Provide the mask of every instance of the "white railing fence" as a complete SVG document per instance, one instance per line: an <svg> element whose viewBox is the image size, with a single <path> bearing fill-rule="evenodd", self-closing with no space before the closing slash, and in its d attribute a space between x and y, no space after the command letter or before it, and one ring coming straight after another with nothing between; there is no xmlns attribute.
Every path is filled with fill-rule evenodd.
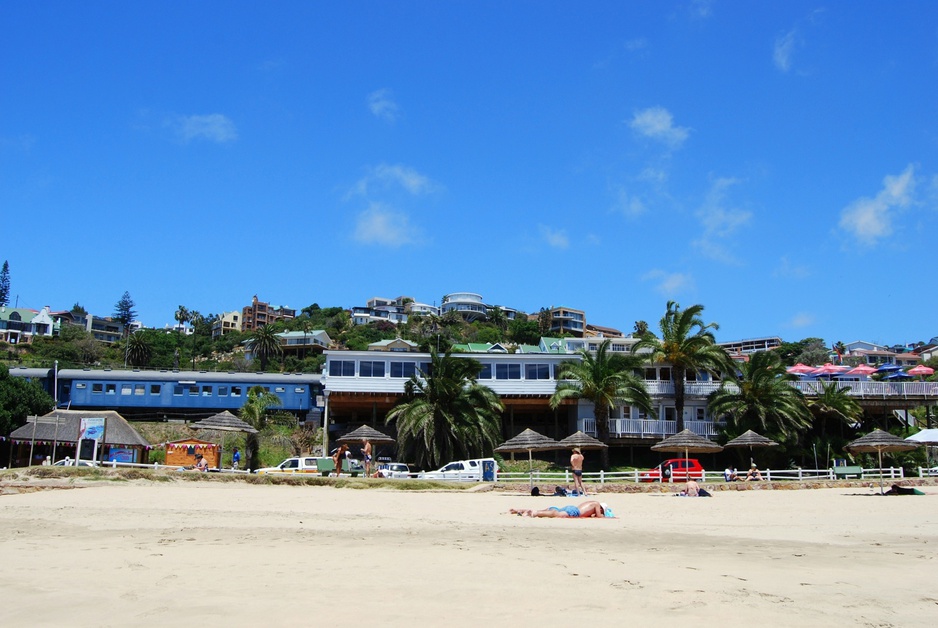
<svg viewBox="0 0 938 628"><path fill-rule="evenodd" d="M834 468L827 469L770 469L760 470L764 481L825 481L838 479ZM535 470L531 472L500 472L497 480L501 482L527 482L532 481L536 484L573 484L573 477L570 471L549 472ZM644 470L609 472L604 471L583 473L583 483L601 484L623 482L639 483ZM900 467L860 469L859 480L879 479L882 473L883 479L904 479L904 470ZM699 481L719 483L725 483L723 471L704 471L703 473L691 472L690 477ZM683 473L678 472L679 477L666 479L665 483L681 484L686 481ZM919 469L920 477L923 470ZM938 470L933 474L938 476Z"/></svg>

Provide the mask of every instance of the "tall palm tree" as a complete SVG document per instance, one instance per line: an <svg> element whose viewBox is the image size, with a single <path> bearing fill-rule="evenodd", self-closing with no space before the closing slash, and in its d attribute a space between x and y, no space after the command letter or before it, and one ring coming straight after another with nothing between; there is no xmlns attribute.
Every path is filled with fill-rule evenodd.
<svg viewBox="0 0 938 628"><path fill-rule="evenodd" d="M406 382L404 400L387 415L386 423L396 423L399 447L419 464L428 468L435 468L460 456L468 458L491 454L501 437L501 414L503 406L496 393L476 381L482 365L474 359L453 357L448 350L443 356L431 349L431 364L428 372L419 371Z"/></svg>
<svg viewBox="0 0 938 628"><path fill-rule="evenodd" d="M619 403L628 406L636 406L653 415L652 401L642 378L635 373L642 363L638 356L613 354L608 351L611 342L607 339L602 341L594 354L585 349L578 351L581 360L560 363L557 373L558 383L549 403L554 410L566 399L587 399L593 403L598 439L606 443L609 438L609 409ZM608 449L603 449L603 467L608 466Z"/></svg>
<svg viewBox="0 0 938 628"><path fill-rule="evenodd" d="M269 439L277 437L272 429L276 425L285 424L293 422L280 415L273 415L268 412L270 408L282 405L281 399L275 394L270 392L262 386L254 386L248 390L246 402L240 409L239 414L241 420L252 426L258 433L247 433L245 447L246 463L249 469L254 472L259 466L258 453L262 436ZM279 443L290 445L288 438L285 443Z"/></svg>
<svg viewBox="0 0 938 628"><path fill-rule="evenodd" d="M265 325L255 329L252 334L250 340L250 346L252 353L261 361L261 370L266 371L269 360L271 356L281 355L282 351L281 340L276 331L274 325Z"/></svg>
<svg viewBox="0 0 938 628"><path fill-rule="evenodd" d="M717 345L712 331L719 328L717 323L704 324L700 315L705 307L698 304L682 310L679 304L669 300L666 312L659 322L661 338L657 338L651 332L646 332L632 348L633 353L649 349L651 362L663 362L671 365L671 379L674 385L676 418L678 433L684 429L683 411L685 402L685 387L687 372L706 371L716 374L730 374L735 372L732 360L723 348Z"/></svg>
<svg viewBox="0 0 938 628"><path fill-rule="evenodd" d="M823 383L816 397L807 400L808 409L818 420L820 424L820 434L823 439L826 434L826 428L828 420L834 420L843 425L852 425L858 422L864 412L859 404L849 393L849 389L839 387L837 382Z"/></svg>
<svg viewBox="0 0 938 628"><path fill-rule="evenodd" d="M797 377L788 373L778 354L772 350L752 354L748 362L740 364L741 375L737 378L725 380L720 388L709 396L708 406L711 417L727 419L728 431L741 433L749 429L783 440L809 427L811 423L811 416L802 393L789 384Z"/></svg>
<svg viewBox="0 0 938 628"><path fill-rule="evenodd" d="M136 366L146 366L151 358L152 354L152 349L150 341L143 332L138 330L130 335L127 340L127 358L131 365Z"/></svg>

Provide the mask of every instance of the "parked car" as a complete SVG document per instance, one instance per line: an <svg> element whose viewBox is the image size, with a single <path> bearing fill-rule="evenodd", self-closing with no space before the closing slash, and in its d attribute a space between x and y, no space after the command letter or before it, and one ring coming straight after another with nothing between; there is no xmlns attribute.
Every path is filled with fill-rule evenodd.
<svg viewBox="0 0 938 628"><path fill-rule="evenodd" d="M96 466L90 461L82 460L78 460L76 465L76 460L68 458L57 461L52 466L72 466L87 467L91 467Z"/></svg>
<svg viewBox="0 0 938 628"><path fill-rule="evenodd" d="M497 462L492 458L478 459L456 461L452 462L435 471L421 473L417 477L421 479L436 480L479 481L495 481L498 470Z"/></svg>
<svg viewBox="0 0 938 628"><path fill-rule="evenodd" d="M704 470L698 459L682 458L676 459L669 459L649 470L642 473L639 478L639 482L670 481L685 481L688 479L703 479Z"/></svg>
<svg viewBox="0 0 938 628"><path fill-rule="evenodd" d="M382 478L410 478L412 472L407 464L398 462L385 462L377 464L376 471Z"/></svg>
<svg viewBox="0 0 938 628"><path fill-rule="evenodd" d="M327 475L334 470L334 465L331 457L300 456L288 458L275 467L260 468L255 473L262 474L294 474L298 473ZM346 458L343 462L343 473L357 476L363 472L363 467L359 461Z"/></svg>

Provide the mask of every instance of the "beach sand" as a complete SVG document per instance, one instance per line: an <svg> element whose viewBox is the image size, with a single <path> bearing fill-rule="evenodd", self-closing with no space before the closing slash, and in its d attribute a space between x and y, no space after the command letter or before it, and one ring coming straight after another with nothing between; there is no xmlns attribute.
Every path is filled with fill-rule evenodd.
<svg viewBox="0 0 938 628"><path fill-rule="evenodd" d="M938 488L928 486L925 497L880 497L868 488L772 491L719 492L714 498L681 498L660 494L601 494L616 513L616 520L531 519L505 514L510 507L543 507L580 501L500 492L414 492L302 486L271 486L236 483L134 481L119 483L98 482L67 490L49 490L0 496L0 588L4 593L0 622L3 626L174 626L289 626L330 625L427 626L629 625L642 626L664 621L691 626L932 626L938 616Z"/></svg>

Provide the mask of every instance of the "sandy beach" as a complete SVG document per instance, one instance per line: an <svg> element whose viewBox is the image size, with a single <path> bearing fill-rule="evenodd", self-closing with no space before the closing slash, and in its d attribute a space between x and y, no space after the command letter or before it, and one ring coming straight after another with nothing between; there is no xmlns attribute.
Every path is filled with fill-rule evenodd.
<svg viewBox="0 0 938 628"><path fill-rule="evenodd" d="M294 625L477 626L598 624L643 626L662 621L687 622L687 626L831 626L933 626L938 610L934 579L938 566L938 487L927 487L925 497L880 497L868 488L779 491L722 492L711 498L678 498L661 494L602 494L618 518L593 520L530 519L506 514L508 508L564 505L578 500L491 492L413 492L302 486L268 486L237 483L132 481L87 483L81 487L0 496L0 581L6 602L0 609L0 624L7 626L227 625L280 626Z"/></svg>

